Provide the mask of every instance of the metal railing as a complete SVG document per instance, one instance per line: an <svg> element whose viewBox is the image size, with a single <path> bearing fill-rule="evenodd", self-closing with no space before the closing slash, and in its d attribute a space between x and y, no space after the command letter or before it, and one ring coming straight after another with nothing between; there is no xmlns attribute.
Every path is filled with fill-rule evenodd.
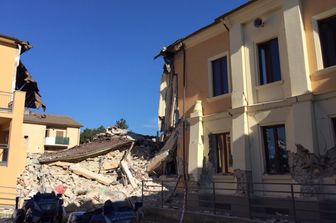
<svg viewBox="0 0 336 223"><path fill-rule="evenodd" d="M12 111L13 101L13 93L6 92L0 91L0 111L5 111L9 112Z"/></svg>
<svg viewBox="0 0 336 223"><path fill-rule="evenodd" d="M160 181L156 182L149 180L142 182L142 200L145 206L152 206L156 207L182 209L185 195L187 196L185 207L187 211L211 213L218 215L233 216L264 220L269 219L283 220L289 222L302 222L306 221L313 222L336 222L336 184L309 184L287 183L272 183L244 182L214 181L202 186L195 182L189 181L187 187L187 193L185 194L183 181L179 182L175 181Z"/></svg>
<svg viewBox="0 0 336 223"><path fill-rule="evenodd" d="M68 145L69 145L69 137L62 137L56 136L55 139L55 144Z"/></svg>
<svg viewBox="0 0 336 223"><path fill-rule="evenodd" d="M6 164L8 160L8 153L9 149L8 144L0 144L0 165Z"/></svg>

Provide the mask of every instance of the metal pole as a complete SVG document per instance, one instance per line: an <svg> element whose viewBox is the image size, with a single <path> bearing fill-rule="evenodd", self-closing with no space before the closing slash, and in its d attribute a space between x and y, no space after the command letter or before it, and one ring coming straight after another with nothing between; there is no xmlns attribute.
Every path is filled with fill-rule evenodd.
<svg viewBox="0 0 336 223"><path fill-rule="evenodd" d="M184 188L186 188L185 192L186 190L185 204L185 209L188 210L188 199L189 193L188 195L189 190L189 186L187 181L186 183L186 187Z"/></svg>
<svg viewBox="0 0 336 223"><path fill-rule="evenodd" d="M164 201L163 188L163 181L161 181L161 205L162 209L164 205Z"/></svg>
<svg viewBox="0 0 336 223"><path fill-rule="evenodd" d="M296 223L297 221L296 211L295 198L294 193L293 184L290 184L291 188L291 194L292 202L293 212L294 222Z"/></svg>
<svg viewBox="0 0 336 223"><path fill-rule="evenodd" d="M144 200L144 180L142 180L142 204Z"/></svg>
<svg viewBox="0 0 336 223"><path fill-rule="evenodd" d="M250 182L246 181L246 188L247 192L246 190L247 195L248 209L249 213L248 214L250 219L252 218L251 209L251 203L250 194L249 183Z"/></svg>
<svg viewBox="0 0 336 223"><path fill-rule="evenodd" d="M213 211L216 216L216 191L215 193L216 189L215 187L215 183L213 180Z"/></svg>
<svg viewBox="0 0 336 223"><path fill-rule="evenodd" d="M15 200L15 210L18 210L19 208L19 201L20 197L18 195Z"/></svg>

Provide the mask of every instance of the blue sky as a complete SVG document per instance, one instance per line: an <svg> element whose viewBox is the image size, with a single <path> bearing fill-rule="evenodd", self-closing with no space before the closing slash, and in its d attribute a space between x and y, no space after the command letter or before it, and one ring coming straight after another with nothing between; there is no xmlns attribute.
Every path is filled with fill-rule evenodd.
<svg viewBox="0 0 336 223"><path fill-rule="evenodd" d="M153 60L154 56L159 52L161 48L181 38L212 22L215 18L247 1L245 0L213 0L209 1L201 0L173 0L169 1L149 0L121 0L12 0L1 0L1 14L0 33L16 37L22 40L28 40L34 47L22 56L22 60L34 78L38 82L42 98L47 107L47 113L68 115L81 122L84 127L92 128L101 125L110 125L120 118L126 119L131 129L140 133L155 134L157 129L156 121L159 92L159 82L162 69L162 59Z"/></svg>

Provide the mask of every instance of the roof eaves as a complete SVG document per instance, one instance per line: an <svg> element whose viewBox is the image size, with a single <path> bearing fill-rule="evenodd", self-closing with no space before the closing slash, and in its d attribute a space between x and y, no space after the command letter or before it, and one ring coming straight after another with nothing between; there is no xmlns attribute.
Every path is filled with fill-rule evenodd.
<svg viewBox="0 0 336 223"><path fill-rule="evenodd" d="M199 29L184 37L176 40L176 41L170 44L167 48L168 49L173 49L174 47L175 46L188 39L209 28L213 26L214 25L215 25L221 21L215 21Z"/></svg>
<svg viewBox="0 0 336 223"><path fill-rule="evenodd" d="M23 123L30 124L47 125L58 126L65 127L69 127L80 128L84 126L80 124L68 124L60 123L46 122L35 120L24 120Z"/></svg>
<svg viewBox="0 0 336 223"><path fill-rule="evenodd" d="M9 40L13 42L13 45L20 45L21 47L21 54L22 54L26 51L32 48L32 46L28 41L24 41L17 39L17 38L2 34L0 34L0 38L3 38Z"/></svg>
<svg viewBox="0 0 336 223"><path fill-rule="evenodd" d="M171 49L176 45L190 38L207 29L221 22L224 18L241 9L246 7L251 4L257 1L258 0L249 0L249 1L236 8L232 9L234 10L229 11L222 15L216 18L215 18L213 22L203 27L188 35L184 37L179 39L172 43L167 47L167 49Z"/></svg>

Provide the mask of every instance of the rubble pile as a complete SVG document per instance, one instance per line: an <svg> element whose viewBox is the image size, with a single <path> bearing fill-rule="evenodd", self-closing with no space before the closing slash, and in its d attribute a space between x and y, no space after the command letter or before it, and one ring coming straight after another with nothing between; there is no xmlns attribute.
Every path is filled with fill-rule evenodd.
<svg viewBox="0 0 336 223"><path fill-rule="evenodd" d="M128 197L135 196L141 199L142 191L142 180L151 180L146 171L147 164L154 155L158 151L159 147L153 138L113 128L108 128L105 133L97 135L92 141L79 146L62 151L40 154L28 154L27 160L27 164L24 171L18 179L17 187L17 191L22 198L27 198L37 192L48 192L53 191L57 188L65 189L63 197L65 206L68 211L79 210L83 210L88 211L100 206L108 199L112 199L116 195L115 191L122 192ZM153 200L157 200L155 193L146 192L146 196L153 196ZM152 184L160 186L160 184L153 182Z"/></svg>

